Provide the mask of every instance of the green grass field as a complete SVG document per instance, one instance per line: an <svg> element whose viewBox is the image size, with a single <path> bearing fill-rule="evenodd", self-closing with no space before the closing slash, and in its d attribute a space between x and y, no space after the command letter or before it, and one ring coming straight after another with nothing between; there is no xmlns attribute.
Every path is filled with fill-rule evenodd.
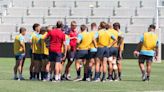
<svg viewBox="0 0 164 92"><path fill-rule="evenodd" d="M141 77L137 62L137 60L124 60L123 65L123 74L122 78L123 80L119 82L107 82L103 83L99 82L100 83L86 82L75 82L71 81L56 83L49 82L33 81L26 80L24 81L18 81L12 80L13 72L13 66L15 62L14 59L10 58L0 58L0 92L144 92L164 92L164 63L153 63L153 67L152 71L151 80L148 82L143 82L141 81ZM29 59L26 59L24 70L24 76L27 80L29 78L29 74L28 70L29 66ZM76 73L75 71L74 64L72 67L72 77L74 78Z"/></svg>

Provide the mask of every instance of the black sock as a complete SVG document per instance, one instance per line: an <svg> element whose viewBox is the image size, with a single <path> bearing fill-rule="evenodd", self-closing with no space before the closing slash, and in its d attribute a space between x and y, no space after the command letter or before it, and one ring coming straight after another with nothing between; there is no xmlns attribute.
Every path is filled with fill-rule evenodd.
<svg viewBox="0 0 164 92"><path fill-rule="evenodd" d="M30 72L30 79L32 79L32 72Z"/></svg>
<svg viewBox="0 0 164 92"><path fill-rule="evenodd" d="M118 72L118 75L120 79L121 77L121 72Z"/></svg>
<svg viewBox="0 0 164 92"><path fill-rule="evenodd" d="M100 78L101 74L101 72L98 73L98 78Z"/></svg>
<svg viewBox="0 0 164 92"><path fill-rule="evenodd" d="M81 69L80 67L77 71L77 77L80 77L81 75Z"/></svg>
<svg viewBox="0 0 164 92"><path fill-rule="evenodd" d="M83 81L84 80L86 80L87 74L88 73L84 73Z"/></svg>
<svg viewBox="0 0 164 92"><path fill-rule="evenodd" d="M36 76L36 72L33 72L33 77L35 80Z"/></svg>
<svg viewBox="0 0 164 92"><path fill-rule="evenodd" d="M112 74L109 74L109 78L111 81L112 77Z"/></svg>
<svg viewBox="0 0 164 92"><path fill-rule="evenodd" d="M89 66L88 71L86 78L91 78L92 74L91 67L90 68Z"/></svg>
<svg viewBox="0 0 164 92"><path fill-rule="evenodd" d="M36 73L37 78L39 81L40 75L39 77L39 73Z"/></svg>
<svg viewBox="0 0 164 92"><path fill-rule="evenodd" d="M104 71L103 74L102 79L104 80L106 77L106 73Z"/></svg>
<svg viewBox="0 0 164 92"><path fill-rule="evenodd" d="M90 76L92 79L93 75L93 72L91 70L91 74Z"/></svg>
<svg viewBox="0 0 164 92"><path fill-rule="evenodd" d="M99 73L100 72L95 72L95 79L94 77L95 80L98 79Z"/></svg>
<svg viewBox="0 0 164 92"><path fill-rule="evenodd" d="M47 79L48 73L49 72L44 72L44 79Z"/></svg>
<svg viewBox="0 0 164 92"><path fill-rule="evenodd" d="M44 78L44 72L42 70L41 75L41 80L45 79Z"/></svg>

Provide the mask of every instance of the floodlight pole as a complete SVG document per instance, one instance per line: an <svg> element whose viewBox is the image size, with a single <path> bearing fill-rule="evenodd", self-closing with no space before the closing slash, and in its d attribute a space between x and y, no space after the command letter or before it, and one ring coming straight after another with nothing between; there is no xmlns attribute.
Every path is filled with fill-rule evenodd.
<svg viewBox="0 0 164 92"><path fill-rule="evenodd" d="M159 41L158 48L159 49L158 54L159 58L158 56L158 61L156 62L161 63L161 57L162 55L161 50L162 52L161 43L161 30L159 26L159 8L160 8L159 4L159 0L157 0L156 5L156 29L158 32Z"/></svg>

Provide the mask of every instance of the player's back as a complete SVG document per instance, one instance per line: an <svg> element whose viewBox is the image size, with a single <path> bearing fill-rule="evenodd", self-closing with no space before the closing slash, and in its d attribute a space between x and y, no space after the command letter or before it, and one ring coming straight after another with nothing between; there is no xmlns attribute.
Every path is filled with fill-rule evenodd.
<svg viewBox="0 0 164 92"><path fill-rule="evenodd" d="M90 45L92 42L92 37L89 32L83 32L80 34L78 34L82 36L82 39L78 47L79 49L88 50L90 46Z"/></svg>
<svg viewBox="0 0 164 92"><path fill-rule="evenodd" d="M20 34L18 35L16 35L14 42L14 54L19 54L24 53L23 50L23 49L20 44L22 43L20 42L24 40L24 39L22 35Z"/></svg>
<svg viewBox="0 0 164 92"><path fill-rule="evenodd" d="M50 38L50 51L59 52L61 52L62 47L63 43L65 40L65 36L63 32L59 29L55 29L51 31L48 33L48 35Z"/></svg>
<svg viewBox="0 0 164 92"><path fill-rule="evenodd" d="M145 32L144 35L143 39L143 43L142 50L154 50L156 46L158 38L156 34L153 32Z"/></svg>

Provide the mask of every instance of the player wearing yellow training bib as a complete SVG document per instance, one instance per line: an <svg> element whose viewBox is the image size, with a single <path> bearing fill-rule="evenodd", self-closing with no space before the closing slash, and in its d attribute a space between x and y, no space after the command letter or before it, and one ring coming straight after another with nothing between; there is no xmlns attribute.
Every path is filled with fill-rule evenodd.
<svg viewBox="0 0 164 92"><path fill-rule="evenodd" d="M102 64L103 68L103 75L101 81L103 81L104 83L106 76L106 71L107 59L109 55L107 54L109 54L108 51L108 47L110 43L110 41L112 38L115 42L115 37L106 30L106 24L105 22L101 22L100 25L100 30L98 32L97 43L98 49L97 47L96 62L96 68L95 77L95 81L100 81L100 63Z"/></svg>
<svg viewBox="0 0 164 92"><path fill-rule="evenodd" d="M79 81L83 79L81 79L80 68L80 64L82 60L82 62L85 66L86 59L88 59L88 52L90 45L92 42L92 38L89 33L88 31L87 33L87 27L85 25L81 25L80 30L81 28L81 32L82 33L78 34L78 39L77 43L78 41L77 51L75 57L76 61L75 62L77 74L77 77L75 81ZM85 69L84 73L84 79L86 79L86 72L87 72ZM84 67L85 68L86 70L86 67Z"/></svg>
<svg viewBox="0 0 164 92"><path fill-rule="evenodd" d="M119 48L118 44L119 32L118 32L120 29L120 23L117 22L113 24L113 28L108 30L108 32L109 32L114 35L117 41L116 43L112 45L110 43L109 48L109 55L108 60L109 68L108 66L109 70L108 68L109 72L109 81L113 81L113 79L116 81L118 81L118 72L117 74L118 70L117 63L118 52L119 52L118 48ZM114 73L114 78L112 78L112 74ZM111 42L113 42L112 38L110 41Z"/></svg>
<svg viewBox="0 0 164 92"><path fill-rule="evenodd" d="M144 81L148 80L146 81L149 81L151 69L151 64L153 60L153 58L154 56L157 61L158 53L158 38L156 34L155 33L155 29L156 29L155 25L150 25L148 29L148 32L146 32L142 35L140 39L140 43L138 44L137 48L134 52L135 55L138 56L139 56L139 65L142 75L142 80ZM145 70L144 63L146 60L146 72Z"/></svg>
<svg viewBox="0 0 164 92"><path fill-rule="evenodd" d="M41 67L41 80L45 81L48 80L47 77L49 71L50 70L45 67L47 66L49 59L48 61L49 50L45 41L45 39L44 39L47 34L47 28L45 27L41 27L40 32L40 41L39 42L41 46L42 62Z"/></svg>
<svg viewBox="0 0 164 92"><path fill-rule="evenodd" d="M14 54L16 59L16 63L14 67L14 80L24 80L23 76L22 75L23 67L25 59L25 52L26 54L25 45L24 36L26 33L26 29L22 27L20 29L20 34L15 37L14 44ZM17 76L17 70L19 72L19 76Z"/></svg>
<svg viewBox="0 0 164 92"><path fill-rule="evenodd" d="M40 28L40 24L36 23L32 26L33 30L33 31L30 36L30 41L31 47L29 53L30 51L29 55L30 53L31 62L29 70L30 70L30 80L32 79L36 79L34 77L34 66L35 68L34 57L32 51L32 39L34 35L35 37L35 34L39 32Z"/></svg>
<svg viewBox="0 0 164 92"><path fill-rule="evenodd" d="M40 33L39 35L40 31L40 26L35 27L38 28L34 35L33 34L32 41L32 45L31 43L33 56L34 64L34 73L32 77L32 79L36 79L39 80L40 79L39 75L40 71L40 67L42 59L41 46L40 42L39 44L40 37Z"/></svg>
<svg viewBox="0 0 164 92"><path fill-rule="evenodd" d="M98 36L97 26L96 23L92 23L91 26L91 31L88 33L90 34L92 39L93 39L92 43L90 44L89 55L89 66L88 64L89 68L88 66L86 81L91 81L92 77L92 70L96 69L95 68L95 62L96 64L95 60L97 51L97 44L96 39Z"/></svg>

